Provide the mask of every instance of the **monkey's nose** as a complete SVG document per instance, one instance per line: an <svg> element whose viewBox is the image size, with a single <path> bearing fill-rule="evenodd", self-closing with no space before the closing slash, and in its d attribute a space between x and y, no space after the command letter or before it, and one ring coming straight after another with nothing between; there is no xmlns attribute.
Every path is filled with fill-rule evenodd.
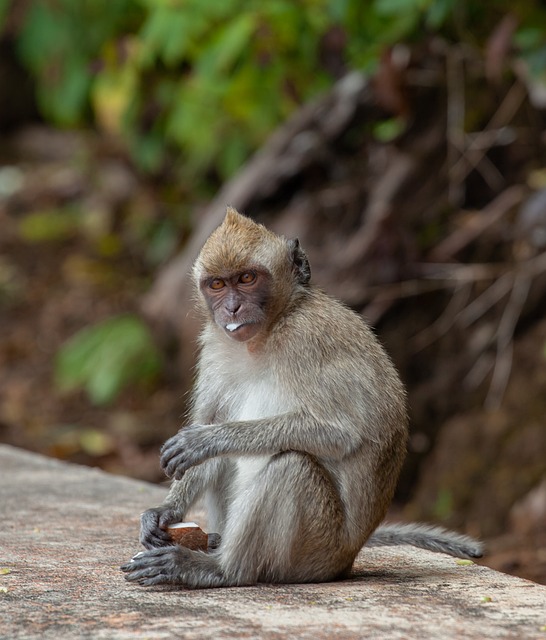
<svg viewBox="0 0 546 640"><path fill-rule="evenodd" d="M234 303L226 303L225 307L228 312L233 315L235 315L240 308L240 303L236 302L232 302Z"/></svg>

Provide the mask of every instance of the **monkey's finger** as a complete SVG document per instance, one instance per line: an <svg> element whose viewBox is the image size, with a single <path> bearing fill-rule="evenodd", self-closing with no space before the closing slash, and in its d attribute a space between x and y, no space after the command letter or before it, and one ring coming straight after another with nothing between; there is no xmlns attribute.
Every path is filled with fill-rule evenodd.
<svg viewBox="0 0 546 640"><path fill-rule="evenodd" d="M128 573L124 576L126 581L135 582L144 586L148 586L154 584L163 584L170 581L168 574L162 572L158 569L153 567Z"/></svg>
<svg viewBox="0 0 546 640"><path fill-rule="evenodd" d="M177 441L180 437L180 430L178 433L172 436L165 441L161 448L162 450L170 446Z"/></svg>
<svg viewBox="0 0 546 640"><path fill-rule="evenodd" d="M125 579L129 581L138 581L142 578L147 578L155 576L163 573L163 569L159 567L146 567L139 569L130 569L128 565L123 565L119 568L124 572Z"/></svg>
<svg viewBox="0 0 546 640"><path fill-rule="evenodd" d="M155 542L160 543L158 546L165 546L161 543L167 543L171 541L170 534L169 536L168 532L157 527L152 528L154 529L142 529L141 531L140 540L143 544L146 541L151 542Z"/></svg>
<svg viewBox="0 0 546 640"><path fill-rule="evenodd" d="M137 583L141 586L145 586L147 587L167 584L173 584L173 580L169 576L165 575L159 575L159 576L148 578L142 579Z"/></svg>
<svg viewBox="0 0 546 640"><path fill-rule="evenodd" d="M170 536L166 530L169 523L173 522L177 519L171 510L167 509L162 511L158 509L150 509L141 514L140 541L146 548L165 546L172 543Z"/></svg>
<svg viewBox="0 0 546 640"><path fill-rule="evenodd" d="M172 509L168 509L162 512L160 516L157 523L158 528L164 531L166 531L169 526L174 522L180 519Z"/></svg>
<svg viewBox="0 0 546 640"><path fill-rule="evenodd" d="M172 551L172 547L159 547L156 549L150 549L147 551L140 551L133 556L130 561L132 563L142 563L151 560L155 562L159 558L167 553L169 553ZM133 568L137 564L132 564Z"/></svg>
<svg viewBox="0 0 546 640"><path fill-rule="evenodd" d="M144 568L151 566L150 562L147 559L153 551L142 552L139 554L135 555L132 559L120 566L120 570L127 573L131 573Z"/></svg>
<svg viewBox="0 0 546 640"><path fill-rule="evenodd" d="M140 569L151 566L166 566L173 561L173 556L180 555L182 552L182 547L175 545L171 545L138 552L127 564L126 562L123 566L130 570Z"/></svg>
<svg viewBox="0 0 546 640"><path fill-rule="evenodd" d="M126 578L132 580L136 580L142 577L150 577L156 575L161 572L161 567L153 566L147 566L143 568L137 569L128 570L128 568L132 563L128 563L120 568L127 574Z"/></svg>
<svg viewBox="0 0 546 640"><path fill-rule="evenodd" d="M162 453L160 457L160 464L163 469L165 469L176 456L181 454L180 448L176 450L174 450L167 452Z"/></svg>
<svg viewBox="0 0 546 640"><path fill-rule="evenodd" d="M169 546L173 544L173 541L168 533L159 529L156 529L152 531L146 531L141 533L140 540L141 544L147 549L151 549L161 547Z"/></svg>
<svg viewBox="0 0 546 640"><path fill-rule="evenodd" d="M161 448L160 453L162 458L167 458L171 457L181 450L180 436L176 435L167 440Z"/></svg>
<svg viewBox="0 0 546 640"><path fill-rule="evenodd" d="M176 477L176 479L180 479L184 473L192 465L190 465L186 455L184 453L180 453L180 454L170 460L167 464L162 467L164 471L168 477Z"/></svg>
<svg viewBox="0 0 546 640"><path fill-rule="evenodd" d="M173 584L174 580L167 574L159 574L154 576L146 577L135 578L134 580L130 580L128 576L125 576L125 579L132 582L136 582L138 585L147 587L152 586L162 585L169 584Z"/></svg>
<svg viewBox="0 0 546 640"><path fill-rule="evenodd" d="M152 566L152 562L150 562L150 556L154 550L149 551L141 552L135 555L132 559L120 566L120 569L124 572L133 572L137 570Z"/></svg>
<svg viewBox="0 0 546 640"><path fill-rule="evenodd" d="M161 454L160 459L160 464L164 469L175 460L184 455L184 450L179 447L174 447Z"/></svg>

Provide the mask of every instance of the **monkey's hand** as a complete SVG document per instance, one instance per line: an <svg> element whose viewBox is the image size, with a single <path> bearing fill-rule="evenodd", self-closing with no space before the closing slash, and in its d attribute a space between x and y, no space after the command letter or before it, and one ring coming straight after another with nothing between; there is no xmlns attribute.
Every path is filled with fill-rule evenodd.
<svg viewBox="0 0 546 640"><path fill-rule="evenodd" d="M161 465L166 475L177 480L181 479L186 471L210 458L215 456L218 452L214 450L213 443L214 425L207 425L194 424L183 427L177 434L166 441L161 450Z"/></svg>
<svg viewBox="0 0 546 640"><path fill-rule="evenodd" d="M174 545L166 528L171 524L178 521L179 516L172 507L164 506L161 507L148 509L141 516L140 543L147 549L162 547Z"/></svg>

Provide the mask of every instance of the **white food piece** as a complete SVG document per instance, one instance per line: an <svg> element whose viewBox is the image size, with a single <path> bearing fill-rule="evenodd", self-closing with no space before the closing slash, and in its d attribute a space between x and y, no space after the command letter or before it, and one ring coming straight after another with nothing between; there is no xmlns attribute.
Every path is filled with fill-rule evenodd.
<svg viewBox="0 0 546 640"><path fill-rule="evenodd" d="M231 323L226 325L226 329L232 332L234 331L241 326L242 326L242 323Z"/></svg>
<svg viewBox="0 0 546 640"><path fill-rule="evenodd" d="M190 528L199 528L199 525L193 522L182 522L178 523L175 523L168 526L169 529Z"/></svg>

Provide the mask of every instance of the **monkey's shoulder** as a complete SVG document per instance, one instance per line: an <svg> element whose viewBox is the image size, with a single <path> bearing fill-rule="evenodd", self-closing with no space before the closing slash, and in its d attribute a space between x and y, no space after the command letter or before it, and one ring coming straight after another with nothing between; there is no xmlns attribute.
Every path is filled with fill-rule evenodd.
<svg viewBox="0 0 546 640"><path fill-rule="evenodd" d="M328 350L334 350L346 354L351 353L356 356L376 352L383 352L381 345L364 318L341 302L318 289L312 288L298 302L291 311L283 317L277 328L277 341L281 344L289 344L290 348Z"/></svg>

